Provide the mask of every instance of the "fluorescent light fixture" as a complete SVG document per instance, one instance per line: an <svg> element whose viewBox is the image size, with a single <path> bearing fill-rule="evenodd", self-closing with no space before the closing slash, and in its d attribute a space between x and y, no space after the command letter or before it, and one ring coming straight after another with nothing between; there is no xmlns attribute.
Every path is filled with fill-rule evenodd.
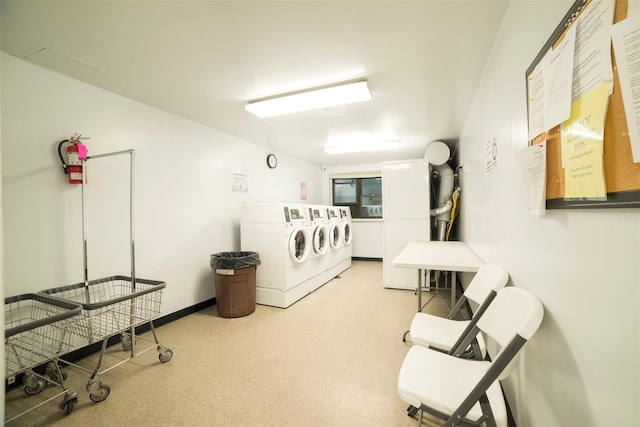
<svg viewBox="0 0 640 427"><path fill-rule="evenodd" d="M371 100L372 96L368 88L367 80L348 83L321 87L282 95L249 102L245 107L247 111L259 117L263 118L316 109Z"/></svg>
<svg viewBox="0 0 640 427"><path fill-rule="evenodd" d="M328 145L323 148L327 154L338 154L360 152L374 151L394 149L398 147L398 140L389 140L387 141L359 142L358 143L338 145Z"/></svg>
<svg viewBox="0 0 640 427"><path fill-rule="evenodd" d="M368 131L362 132L350 132L331 135L324 147L326 154L335 154L359 152L373 151L393 149L398 147L398 140L393 131L389 130L382 130L375 132Z"/></svg>

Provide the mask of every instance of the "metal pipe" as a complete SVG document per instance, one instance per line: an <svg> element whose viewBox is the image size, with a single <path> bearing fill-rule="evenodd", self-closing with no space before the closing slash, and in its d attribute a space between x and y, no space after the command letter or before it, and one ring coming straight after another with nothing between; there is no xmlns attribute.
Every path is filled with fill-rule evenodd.
<svg viewBox="0 0 640 427"><path fill-rule="evenodd" d="M446 162L440 165L434 165L433 167L440 177L438 200L438 207L430 210L430 216L435 216L436 218L437 231L436 240L443 241L445 240L448 223L450 219L450 213L453 207L453 202L451 198L454 187L454 173L451 167Z"/></svg>
<svg viewBox="0 0 640 427"><path fill-rule="evenodd" d="M433 166L435 171L439 174L440 180L438 200L438 208L443 208L450 199L454 188L454 173L450 166L446 163L441 165ZM437 220L443 220L448 221L449 218L447 214L452 209L447 209L438 211L437 209L432 209L430 213L433 216L437 216Z"/></svg>

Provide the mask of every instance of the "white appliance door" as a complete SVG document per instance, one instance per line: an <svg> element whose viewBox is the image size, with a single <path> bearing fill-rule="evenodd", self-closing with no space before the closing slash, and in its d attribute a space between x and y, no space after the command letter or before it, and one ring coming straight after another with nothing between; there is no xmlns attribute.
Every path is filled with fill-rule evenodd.
<svg viewBox="0 0 640 427"><path fill-rule="evenodd" d="M328 228L322 225L318 225L314 230L313 235L313 248L316 254L323 255L327 253L329 243L328 232Z"/></svg>
<svg viewBox="0 0 640 427"><path fill-rule="evenodd" d="M301 263L307 260L311 246L311 243L304 229L300 228L296 228L290 236L289 241L289 253L292 260L296 263Z"/></svg>
<svg viewBox="0 0 640 427"><path fill-rule="evenodd" d="M342 245L342 240L341 229L340 224L336 223L332 223L329 228L329 242L332 249L339 249Z"/></svg>
<svg viewBox="0 0 640 427"><path fill-rule="evenodd" d="M430 173L427 160L410 160L406 161L382 162L382 193L383 219L397 220L402 219L412 220L429 218L430 203L429 182Z"/></svg>
<svg viewBox="0 0 640 427"><path fill-rule="evenodd" d="M384 243L383 266L383 286L386 288L405 289L409 289L413 290L417 289L419 282L418 270L409 268L399 268L392 265L393 261L410 241L430 241L430 224L428 220L385 220L384 225Z"/></svg>

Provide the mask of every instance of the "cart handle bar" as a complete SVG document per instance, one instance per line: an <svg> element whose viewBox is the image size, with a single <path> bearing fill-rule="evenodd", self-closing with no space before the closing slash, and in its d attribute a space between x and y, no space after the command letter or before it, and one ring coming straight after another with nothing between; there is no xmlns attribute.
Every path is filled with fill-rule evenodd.
<svg viewBox="0 0 640 427"><path fill-rule="evenodd" d="M133 154L135 153L135 149L126 149L128 150L124 150L115 152L101 154L88 156L84 158L87 160L95 158L105 157L123 154Z"/></svg>
<svg viewBox="0 0 640 427"><path fill-rule="evenodd" d="M133 204L134 206L134 167L135 149L128 149L119 151L89 156L85 157L82 161L84 173L82 183L82 223L83 245L84 282L88 293L88 283L89 285L88 272L87 241L85 225L85 200L86 168L87 160L118 155L123 154L130 154L130 213L129 224L130 222L130 257L132 285L132 290L135 290L136 277L135 270L135 250ZM89 296L87 293L87 303Z"/></svg>

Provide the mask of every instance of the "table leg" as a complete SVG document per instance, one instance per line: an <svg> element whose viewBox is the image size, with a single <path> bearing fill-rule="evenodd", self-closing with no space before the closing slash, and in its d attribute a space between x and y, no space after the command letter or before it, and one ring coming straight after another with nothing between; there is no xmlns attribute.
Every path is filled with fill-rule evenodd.
<svg viewBox="0 0 640 427"><path fill-rule="evenodd" d="M422 296L423 282L422 284L423 271L422 269L418 269L418 282L417 293L418 299L417 297L418 303L418 312L422 312ZM402 341L406 342L406 336L410 333L410 329L403 334L403 338Z"/></svg>
<svg viewBox="0 0 640 427"><path fill-rule="evenodd" d="M431 282L430 277L432 270L424 270L429 273L424 275L424 280L429 282L428 286L421 284L420 290L419 305L420 303L419 311L421 312L423 307L430 303L432 300L438 296L439 289L438 286L438 280L437 271L435 279L436 282L435 291L423 305L421 295L423 289L428 289L431 293Z"/></svg>
<svg viewBox="0 0 640 427"><path fill-rule="evenodd" d="M417 290L418 296L418 310L416 311L421 312L422 310L422 283L422 269L418 269L418 286Z"/></svg>
<svg viewBox="0 0 640 427"><path fill-rule="evenodd" d="M456 292L457 284L456 275L456 271L452 271L452 280L451 289L452 287L451 296L451 307L453 311L453 309L456 303Z"/></svg>

